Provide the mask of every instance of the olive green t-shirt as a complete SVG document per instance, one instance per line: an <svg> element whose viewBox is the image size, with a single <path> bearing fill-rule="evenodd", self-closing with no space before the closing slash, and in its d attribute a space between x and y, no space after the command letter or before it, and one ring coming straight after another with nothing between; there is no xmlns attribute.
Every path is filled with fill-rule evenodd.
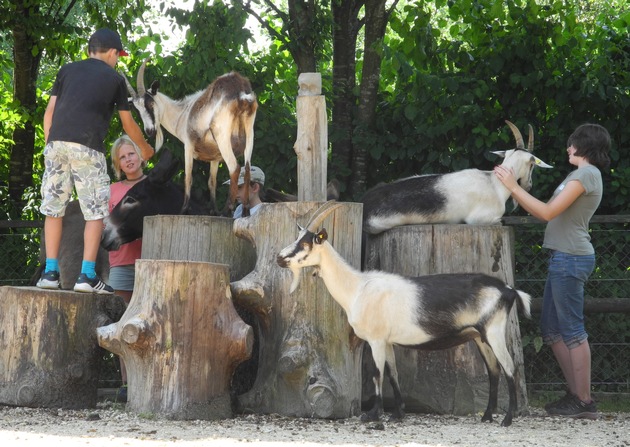
<svg viewBox="0 0 630 447"><path fill-rule="evenodd" d="M589 233L589 222L601 202L603 190L602 178L599 169L590 165L572 171L555 191L552 198L556 197L570 181L579 181L585 190L583 194L561 214L547 223L544 240L543 247L575 255L584 255L595 254Z"/></svg>

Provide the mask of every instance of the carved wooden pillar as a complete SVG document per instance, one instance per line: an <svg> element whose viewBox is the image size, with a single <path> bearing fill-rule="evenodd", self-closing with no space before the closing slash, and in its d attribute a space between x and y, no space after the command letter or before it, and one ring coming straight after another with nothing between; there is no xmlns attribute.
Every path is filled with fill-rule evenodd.
<svg viewBox="0 0 630 447"><path fill-rule="evenodd" d="M128 409L141 413L155 413L174 419L218 419L232 416L229 392L230 381L236 366L250 356L253 343L253 330L239 318L232 304L229 283L229 271L226 265L201 262L154 260L136 260L136 274L135 287L130 304L119 322L98 328L98 340L100 345L122 357L125 363L128 379Z"/></svg>
<svg viewBox="0 0 630 447"><path fill-rule="evenodd" d="M276 260L279 251L296 239L298 224L305 225L314 211L320 206L320 202L292 202L290 203L265 204L256 215L234 221L234 230L237 235L251 241L256 246L257 260L255 270L232 285L235 302L257 316L259 336L259 368L253 388L239 397L240 410L261 413L276 413L288 416L331 418L345 418L357 415L360 411L361 388L360 383L360 360L362 343L353 333L343 309L330 297L322 280L311 275L312 269L305 269L300 286L290 295L291 272L278 266ZM360 262L362 205L354 203L345 203L325 220L324 225L329 231L330 239L336 250L357 269Z"/></svg>

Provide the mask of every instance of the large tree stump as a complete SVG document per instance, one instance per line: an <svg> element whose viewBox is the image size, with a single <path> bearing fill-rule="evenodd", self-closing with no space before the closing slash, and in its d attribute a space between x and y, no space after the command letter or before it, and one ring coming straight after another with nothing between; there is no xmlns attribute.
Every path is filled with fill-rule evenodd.
<svg viewBox="0 0 630 447"><path fill-rule="evenodd" d="M487 226L467 225L410 225L395 228L368 238L365 254L366 269L377 269L409 276L418 276L437 273L458 273L479 272L496 277L514 286L513 228L496 225ZM485 411L488 400L489 384L485 365L473 341L447 350L429 352L395 347L401 389L407 410L414 412L449 413L463 415ZM513 307L508 327L508 345L517 369L515 380L517 389L519 411L527 408L527 397L523 364L524 362L516 306ZM363 391L366 398L373 395L373 385L369 379L373 367L371 355L368 348L364 359L364 376ZM499 408L506 409L508 404L507 384L501 375L499 394ZM393 397L387 385L384 389L385 404L391 405Z"/></svg>
<svg viewBox="0 0 630 447"><path fill-rule="evenodd" d="M231 301L228 265L195 262L140 259L136 261L135 289L130 303L120 322L98 328L98 340L100 345L122 357L126 367L128 379L128 409L141 413L149 412L173 419L218 419L232 416L229 388L231 377L236 366L251 355L254 331L237 316Z"/></svg>
<svg viewBox="0 0 630 447"><path fill-rule="evenodd" d="M105 351L97 345L96 328L119 319L126 307L121 297L50 290L46 291L31 287L0 287L0 404L33 407L89 408L96 406L100 360Z"/></svg>
<svg viewBox="0 0 630 447"><path fill-rule="evenodd" d="M359 414L361 393L360 375L361 341L355 336L340 305L333 300L320 278L312 277L310 269L303 272L300 287L290 296L291 271L278 267L276 260L278 252L296 239L298 231L296 224L305 225L321 202L294 202L290 203L265 204L255 216L234 220L234 230L237 235L251 241L256 246L257 260L255 270L239 281L231 283L235 301L258 316L259 354L258 374L251 390L239 396L240 410L258 413L276 413L288 416L330 418L346 418ZM324 225L329 231L330 241L338 252L351 264L358 268L360 263L362 206L355 203L345 203L325 220Z"/></svg>
<svg viewBox="0 0 630 447"><path fill-rule="evenodd" d="M151 259L183 260L227 264L230 268L230 280L234 281L241 278L253 270L255 263L255 250L251 243L235 236L232 230L233 219L229 218L209 216L163 215L145 217L143 234L142 259Z"/></svg>

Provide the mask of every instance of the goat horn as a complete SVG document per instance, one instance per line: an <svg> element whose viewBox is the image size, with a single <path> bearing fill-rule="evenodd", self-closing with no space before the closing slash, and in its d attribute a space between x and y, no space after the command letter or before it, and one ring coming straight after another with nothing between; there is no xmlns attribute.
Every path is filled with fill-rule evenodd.
<svg viewBox="0 0 630 447"><path fill-rule="evenodd" d="M146 58L143 62L138 72L137 79L138 96L142 96L145 94L146 90L144 84L144 74L147 62L149 61L149 58Z"/></svg>
<svg viewBox="0 0 630 447"><path fill-rule="evenodd" d="M127 77L123 74L128 91L130 95L134 98L136 98L138 95L136 93Z"/></svg>
<svg viewBox="0 0 630 447"><path fill-rule="evenodd" d="M531 124L528 124L529 128L529 138L527 150L530 152L533 152L534 146L534 135L533 128Z"/></svg>
<svg viewBox="0 0 630 447"><path fill-rule="evenodd" d="M525 149L524 142L522 135L518 128L511 122L507 120L505 120L505 121L511 129L513 133L516 140L516 147L519 149ZM530 133L530 138L533 138L533 133L534 132Z"/></svg>
<svg viewBox="0 0 630 447"><path fill-rule="evenodd" d="M322 205L314 214L311 218L309 222L305 227L309 232L315 232L320 224L321 224L330 213L341 206L342 204L333 200L331 200Z"/></svg>

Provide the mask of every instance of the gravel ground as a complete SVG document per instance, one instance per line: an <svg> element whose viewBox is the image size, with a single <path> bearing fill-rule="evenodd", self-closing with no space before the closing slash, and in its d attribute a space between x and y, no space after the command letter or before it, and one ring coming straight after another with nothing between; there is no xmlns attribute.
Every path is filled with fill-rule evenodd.
<svg viewBox="0 0 630 447"><path fill-rule="evenodd" d="M247 415L219 421L178 421L147 419L107 404L100 408L88 410L37 409L0 406L0 447L16 447L37 445L70 447L81 446L98 447L113 446L146 447L177 446L190 447L258 445L263 446L299 445L304 446L442 446L467 447L492 446L547 447L560 446L583 447L630 447L630 413L606 413L597 421L576 420L545 416L541 410L532 409L529 415L515 418L511 427L500 427L501 414L493 424L480 423L480 415L466 417L408 414L402 423L361 423L358 418L331 421L327 420L292 418L275 415Z"/></svg>

